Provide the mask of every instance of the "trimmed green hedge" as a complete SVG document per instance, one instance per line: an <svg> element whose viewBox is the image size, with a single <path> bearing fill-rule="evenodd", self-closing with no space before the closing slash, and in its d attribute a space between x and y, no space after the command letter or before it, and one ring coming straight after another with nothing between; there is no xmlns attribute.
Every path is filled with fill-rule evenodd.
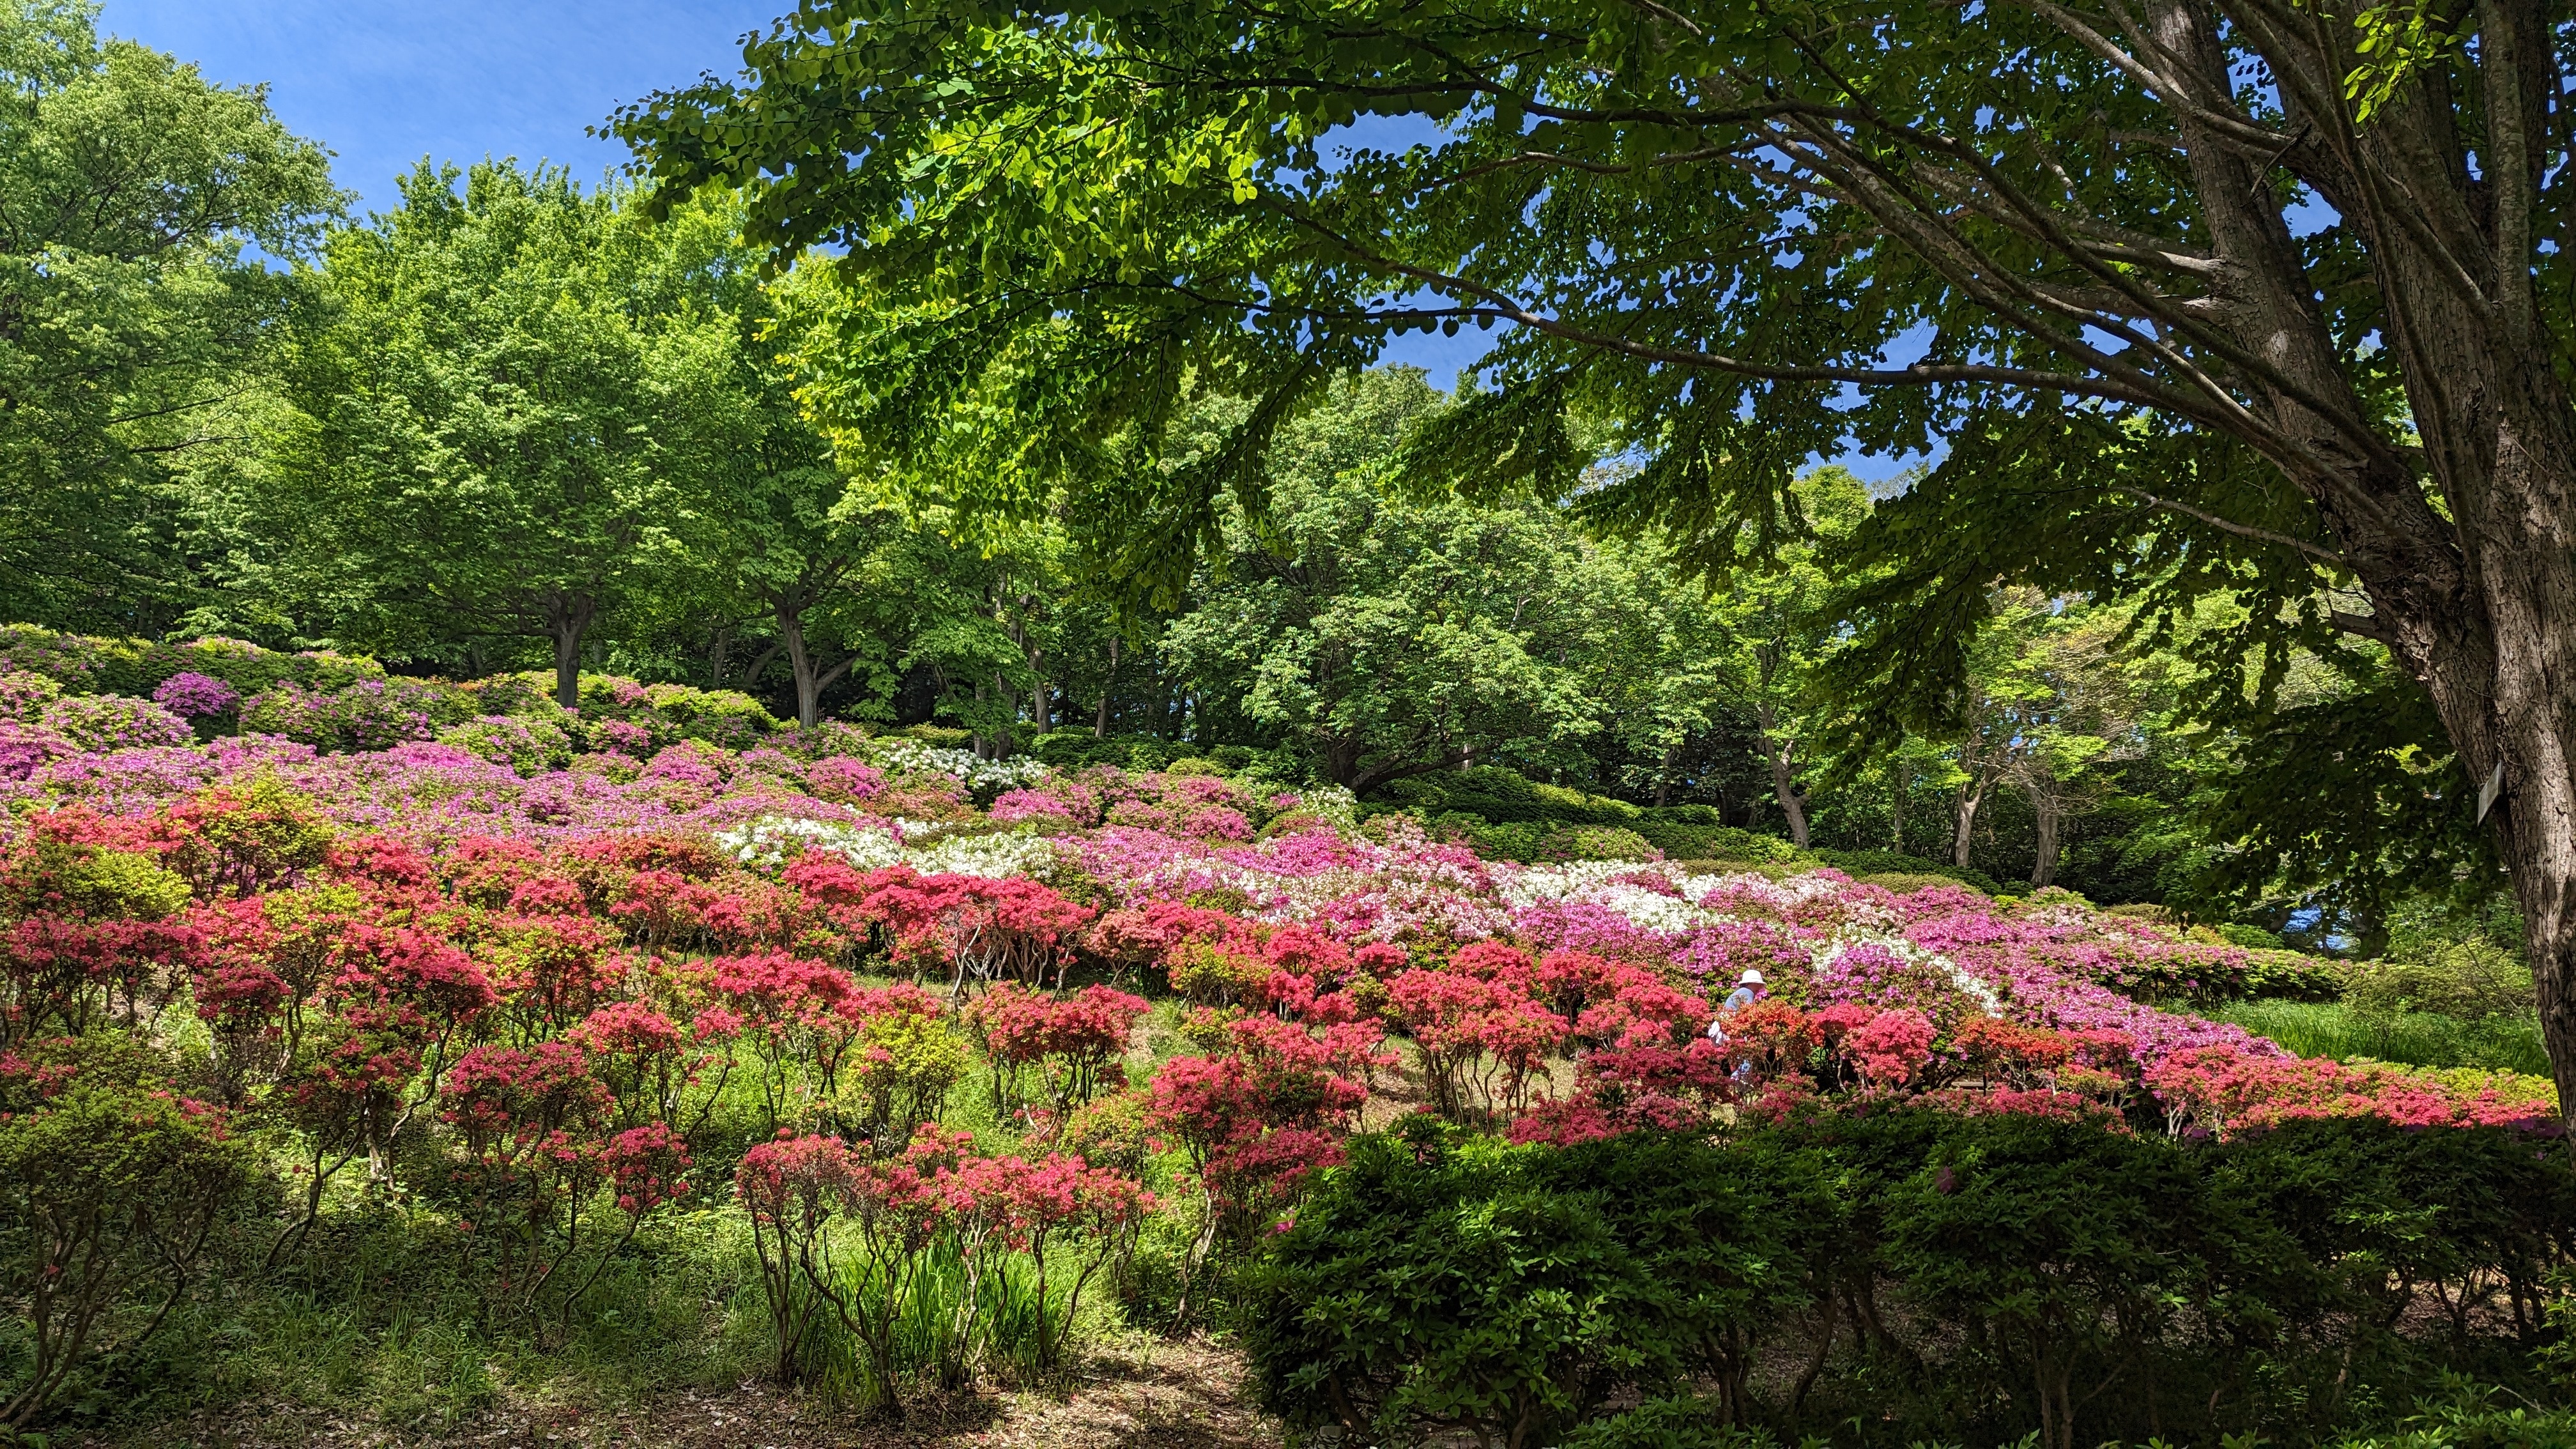
<svg viewBox="0 0 2576 1449"><path fill-rule="evenodd" d="M24 671L51 677L68 693L146 697L164 681L181 672L196 672L226 681L245 697L287 682L318 691L337 691L364 680L386 680L387 671L372 658L319 651L287 653L217 636L179 643L65 634L25 624L0 624L0 671Z"/></svg>

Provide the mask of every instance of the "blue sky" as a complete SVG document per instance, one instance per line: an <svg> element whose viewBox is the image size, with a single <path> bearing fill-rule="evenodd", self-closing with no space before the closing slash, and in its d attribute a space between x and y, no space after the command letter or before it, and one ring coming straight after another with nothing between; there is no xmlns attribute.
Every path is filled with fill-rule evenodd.
<svg viewBox="0 0 2576 1449"><path fill-rule="evenodd" d="M425 156L462 162L490 155L567 163L587 182L623 159L623 148L582 134L619 104L712 70L728 75L739 67L739 37L779 14L785 0L257 0L104 0L102 27L198 64L210 79L230 84L266 82L276 111L291 128L332 148L339 184L361 195L361 209L390 203L393 178Z"/></svg>
<svg viewBox="0 0 2576 1449"><path fill-rule="evenodd" d="M391 204L394 178L424 158L467 163L487 155L566 164L587 184L626 159L622 146L584 134L619 105L712 71L729 76L739 68L740 39L789 8L790 0L163 0L104 0L103 28L196 63L209 78L227 84L267 83L273 108L290 128L331 148L338 184L358 195L359 212ZM1467 328L1453 338L1414 332L1394 341L1386 360L1421 366L1446 387L1502 334ZM1851 459L1856 471L1875 479L1898 471L1892 460Z"/></svg>

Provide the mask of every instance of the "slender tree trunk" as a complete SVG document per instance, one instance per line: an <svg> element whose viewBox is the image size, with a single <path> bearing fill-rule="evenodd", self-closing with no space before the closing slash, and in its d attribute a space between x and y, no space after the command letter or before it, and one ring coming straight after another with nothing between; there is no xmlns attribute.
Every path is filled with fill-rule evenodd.
<svg viewBox="0 0 2576 1449"><path fill-rule="evenodd" d="M1757 704L1757 713L1773 780L1775 797L1782 810L1794 844L1803 849L1810 845L1810 836L1805 797L1798 792L1794 784L1793 744L1783 744L1778 735L1776 713L1771 701L1764 699Z"/></svg>
<svg viewBox="0 0 2576 1449"><path fill-rule="evenodd" d="M585 633L596 617L596 600L585 596L556 595L545 604L545 622L554 647L557 703L567 709L578 709L581 653Z"/></svg>
<svg viewBox="0 0 2576 1449"><path fill-rule="evenodd" d="M1107 676L1103 683L1094 725L1094 738L1106 738L1109 726L1112 696L1115 685L1119 659L1120 635L1113 633L1109 642L1109 664Z"/></svg>
<svg viewBox="0 0 2576 1449"><path fill-rule="evenodd" d="M722 623L711 629L708 647L709 689L723 688L735 633L734 624Z"/></svg>
<svg viewBox="0 0 2576 1449"><path fill-rule="evenodd" d="M1674 764L1678 754L1679 746L1674 744L1665 750L1659 763L1655 789L1653 795L1653 803L1657 808L1668 805L1672 784L1671 777Z"/></svg>
<svg viewBox="0 0 2576 1449"><path fill-rule="evenodd" d="M1364 742L1355 735L1329 736L1324 743L1324 762L1327 778L1334 783L1355 790L1364 753Z"/></svg>
<svg viewBox="0 0 2576 1449"><path fill-rule="evenodd" d="M797 716L800 727L811 728L817 724L819 716L819 686L816 667L803 631L801 610L782 603L775 608L782 642L790 664L797 701Z"/></svg>
<svg viewBox="0 0 2576 1449"><path fill-rule="evenodd" d="M2035 817L2036 855L2029 882L2034 890L2046 888L2053 884L2060 852L2059 835L2063 803L2055 788L2043 786L2030 792Z"/></svg>
<svg viewBox="0 0 2576 1449"><path fill-rule="evenodd" d="M1905 764L1900 756L1892 765L1893 787L1891 802L1891 849L1900 854L1905 853L1905 815L1909 782Z"/></svg>
<svg viewBox="0 0 2576 1449"><path fill-rule="evenodd" d="M1970 861L1973 827L1976 814L1981 804L1985 786L1983 782L1974 780L1962 788L1957 807L1952 855L1954 865L1960 868L1968 868Z"/></svg>

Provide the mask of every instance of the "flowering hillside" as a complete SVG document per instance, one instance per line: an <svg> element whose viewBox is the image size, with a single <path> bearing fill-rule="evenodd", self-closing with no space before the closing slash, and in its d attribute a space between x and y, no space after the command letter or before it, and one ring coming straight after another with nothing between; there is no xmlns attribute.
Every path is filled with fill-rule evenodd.
<svg viewBox="0 0 2576 1449"><path fill-rule="evenodd" d="M82 1018L73 998L102 981L128 1012L197 985L198 1011L221 972L265 970L268 902L332 900L337 928L433 934L510 1012L529 930L580 956L582 1002L651 1001L687 978L691 1005L742 1003L704 963L763 958L919 978L950 994L1005 976L1054 988L1086 973L1167 985L1217 1020L1299 1022L1307 1033L1408 1041L1430 1101L1451 1114L1541 1136L1791 1110L1821 1099L1931 1093L1966 1110L2079 1111L2212 1132L2293 1114L2376 1112L2407 1122L2524 1120L2550 1110L2543 1084L2297 1061L2266 1039L2147 1002L2317 981L2323 968L2301 957L2186 941L2161 925L2095 912L2062 891L2007 905L1958 886L1894 893L1827 870L1782 877L1642 861L1516 866L1426 838L1400 816L1355 829L1347 796L1201 773L1059 772L833 727L777 732L738 751L693 739L584 753L551 769L429 739L337 754L261 733L59 751L4 780L18 869L11 1038ZM169 888L95 906L61 902L36 881L113 859ZM1770 979L1770 999L1719 1043L1702 1035L1718 999L1748 966ZM158 690L183 702L219 692L182 673ZM1352 1046L1356 1087L1395 1081ZM90 695L96 713L152 711L147 702ZM770 1005L790 1016L837 1005L799 995ZM281 982L290 996L337 990L320 976ZM306 1005L271 993L263 1020ZM548 1007L545 1036L575 1018Z"/></svg>
<svg viewBox="0 0 2576 1449"><path fill-rule="evenodd" d="M1121 1282L1149 1230L1176 1241L1181 1300L1203 1261L1272 1240L1356 1130L1436 1118L1520 1143L1579 1144L1654 1126L1715 1134L1906 1104L2152 1138L2228 1138L2300 1117L2551 1127L2554 1095L2537 1079L2300 1060L2264 1038L2155 1003L2327 986L2320 962L2185 938L2057 891L2005 902L1953 884L1898 891L1845 876L1644 860L1525 865L1484 859L1398 815L1358 824L1350 795L1183 763L1163 772L1046 768L843 727L760 729L733 746L684 730L612 684L597 717L493 716L381 748L322 730L301 741L261 732L219 680L178 672L143 701L0 674L0 696L32 710L0 768L0 1177L38 1219L88 1223L101 1251L44 1260L27 1336L38 1357L0 1423L31 1423L84 1357L100 1306L170 1300L224 1216L251 1194L281 1205L266 1259L299 1253L335 1204L395 1192L449 1226L496 1322L564 1324L642 1232L686 1205L729 1205L750 1233L779 1377L812 1377L826 1317L888 1402L920 1371L952 1386L1007 1358L1023 1374L1061 1362L1091 1284ZM1749 970L1770 989L1709 1029L1725 993ZM307 701L321 719L381 685L365 678ZM901 1335L926 1312L949 1326L928 1349Z"/></svg>

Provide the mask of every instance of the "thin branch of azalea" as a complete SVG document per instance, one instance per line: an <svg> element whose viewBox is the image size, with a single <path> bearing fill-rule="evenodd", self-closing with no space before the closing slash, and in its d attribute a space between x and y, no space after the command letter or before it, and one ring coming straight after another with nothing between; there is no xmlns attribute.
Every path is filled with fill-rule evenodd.
<svg viewBox="0 0 2576 1449"><path fill-rule="evenodd" d="M2182 514L2232 535L2290 548L2326 563L2345 568L2350 567L2347 558L2336 550L2290 535L2230 520L2176 500L2167 499L2138 488L2123 486L2114 491L2138 499L2149 506Z"/></svg>

